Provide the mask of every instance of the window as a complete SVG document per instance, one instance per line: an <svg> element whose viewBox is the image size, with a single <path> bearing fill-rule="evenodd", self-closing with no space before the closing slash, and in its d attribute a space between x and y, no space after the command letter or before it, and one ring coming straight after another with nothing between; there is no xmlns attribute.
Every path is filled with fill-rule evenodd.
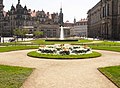
<svg viewBox="0 0 120 88"><path fill-rule="evenodd" d="M105 8L103 6L103 18L104 16L105 18L104 13Z"/></svg>
<svg viewBox="0 0 120 88"><path fill-rule="evenodd" d="M119 1L118 10L118 14L120 14L120 3Z"/></svg>
<svg viewBox="0 0 120 88"><path fill-rule="evenodd" d="M107 16L109 16L109 7L110 7L108 3L107 5Z"/></svg>
<svg viewBox="0 0 120 88"><path fill-rule="evenodd" d="M105 8L103 6L103 17L105 17L104 11L105 13Z"/></svg>

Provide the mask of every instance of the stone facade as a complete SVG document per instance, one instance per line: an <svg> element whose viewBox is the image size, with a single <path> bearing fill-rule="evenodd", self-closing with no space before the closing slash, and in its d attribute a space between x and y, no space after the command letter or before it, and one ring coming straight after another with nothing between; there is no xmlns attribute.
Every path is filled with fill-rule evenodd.
<svg viewBox="0 0 120 88"><path fill-rule="evenodd" d="M94 37L98 36L100 30L100 26L101 22L100 23L101 19L100 11L101 13L100 9L101 11L100 5L101 7L101 2L100 2L96 4L93 8L88 11L88 37Z"/></svg>
<svg viewBox="0 0 120 88"><path fill-rule="evenodd" d="M81 20L76 22L76 20L74 17L74 23L69 23L71 22L67 21L64 23L64 29L65 37L71 37L71 38L76 36L77 37L87 37L87 19L81 19Z"/></svg>
<svg viewBox="0 0 120 88"><path fill-rule="evenodd" d="M119 13L120 7L120 0L99 0L101 1L97 3L93 8L88 11L88 37L98 37L104 39L118 39L116 40L120 39L120 25L119 21L120 17Z"/></svg>
<svg viewBox="0 0 120 88"><path fill-rule="evenodd" d="M20 0L18 0L18 2L16 6L13 6L12 4L11 8L8 12L4 12L4 20L1 19L1 22L4 22L4 28L2 28L4 31L4 36L13 36L13 31L16 29L25 29L29 30L29 33L31 33L37 30L42 31L43 31L43 35L40 37L46 37L44 38L48 37L53 38L53 37L55 38L60 36L60 26L64 26L63 17L62 8L60 8L60 12L59 14L57 13L49 14L49 12L46 13L44 10L40 11L31 11L31 9L27 9L27 6L24 6L24 7L20 4ZM3 2L0 1L0 11L2 11L0 15L3 14ZM1 18L3 17L1 16L0 16Z"/></svg>
<svg viewBox="0 0 120 88"><path fill-rule="evenodd" d="M31 18L32 20L30 12L28 11L26 6L22 7L21 3L20 5L20 0L18 0L18 3L15 8L13 5L12 5L10 10L8 12L4 12L4 23L5 21L4 28L4 36L13 36L13 31L16 29L21 29L25 26L31 26L32 25Z"/></svg>
<svg viewBox="0 0 120 88"><path fill-rule="evenodd" d="M74 30L73 32L74 28L74 23L70 23L69 21L67 22L65 22L64 25L64 36L67 37L73 37L74 35Z"/></svg>
<svg viewBox="0 0 120 88"><path fill-rule="evenodd" d="M38 29L39 31L43 32L43 35L40 37L47 38L59 38L60 34L59 25L54 24L54 25L47 24L43 24L39 26Z"/></svg>
<svg viewBox="0 0 120 88"><path fill-rule="evenodd" d="M81 19L81 20L75 23L74 26L74 36L81 37L87 37L87 19Z"/></svg>
<svg viewBox="0 0 120 88"><path fill-rule="evenodd" d="M4 23L4 19L3 8L4 8L3 4L3 0L0 0L0 36L4 35L3 34Z"/></svg>

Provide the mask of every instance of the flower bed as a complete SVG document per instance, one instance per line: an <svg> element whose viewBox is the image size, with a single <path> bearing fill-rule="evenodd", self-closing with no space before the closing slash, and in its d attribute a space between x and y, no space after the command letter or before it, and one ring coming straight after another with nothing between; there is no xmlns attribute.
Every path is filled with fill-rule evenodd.
<svg viewBox="0 0 120 88"><path fill-rule="evenodd" d="M53 45L41 45L38 50L37 52L43 54L50 54L63 55L75 55L88 54L92 53L92 49L91 51L90 47L86 46L87 45L83 46L77 45L63 44L57 44Z"/></svg>

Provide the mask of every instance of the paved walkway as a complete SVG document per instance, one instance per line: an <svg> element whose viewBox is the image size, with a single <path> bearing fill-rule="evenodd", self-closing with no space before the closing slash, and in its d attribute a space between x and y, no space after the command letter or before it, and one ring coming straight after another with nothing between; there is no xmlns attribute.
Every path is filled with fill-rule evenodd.
<svg viewBox="0 0 120 88"><path fill-rule="evenodd" d="M120 65L120 53L108 51L104 51L96 50L99 52L103 54L102 57L90 59L67 60L63 60L43 59L38 59L29 57L25 54L32 50L24 50L20 51L15 51L3 53L0 53L0 64L10 65L15 66L20 66L27 67L36 68L29 78L26 81L23 85L22 88L118 88L110 81L97 70L98 67L103 67L107 66Z"/></svg>

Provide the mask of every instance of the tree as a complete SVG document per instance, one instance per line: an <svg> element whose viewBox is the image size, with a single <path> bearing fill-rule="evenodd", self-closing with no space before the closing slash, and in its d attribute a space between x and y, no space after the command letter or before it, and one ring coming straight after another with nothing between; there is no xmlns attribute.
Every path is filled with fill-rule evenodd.
<svg viewBox="0 0 120 88"><path fill-rule="evenodd" d="M28 30L26 29L22 29L20 35L23 41L23 38L25 38L25 35L28 34Z"/></svg>
<svg viewBox="0 0 120 88"><path fill-rule="evenodd" d="M18 36L22 38L22 41L25 36L26 33L27 35L28 31L27 29L15 29L13 32L14 35L17 36L17 42L18 40Z"/></svg>
<svg viewBox="0 0 120 88"><path fill-rule="evenodd" d="M38 31L34 31L34 33L33 33L35 37L35 38L39 38L42 34L43 36L43 32L36 30Z"/></svg>
<svg viewBox="0 0 120 88"><path fill-rule="evenodd" d="M20 34L20 29L15 29L13 32L14 36L16 36L18 42L18 37Z"/></svg>

